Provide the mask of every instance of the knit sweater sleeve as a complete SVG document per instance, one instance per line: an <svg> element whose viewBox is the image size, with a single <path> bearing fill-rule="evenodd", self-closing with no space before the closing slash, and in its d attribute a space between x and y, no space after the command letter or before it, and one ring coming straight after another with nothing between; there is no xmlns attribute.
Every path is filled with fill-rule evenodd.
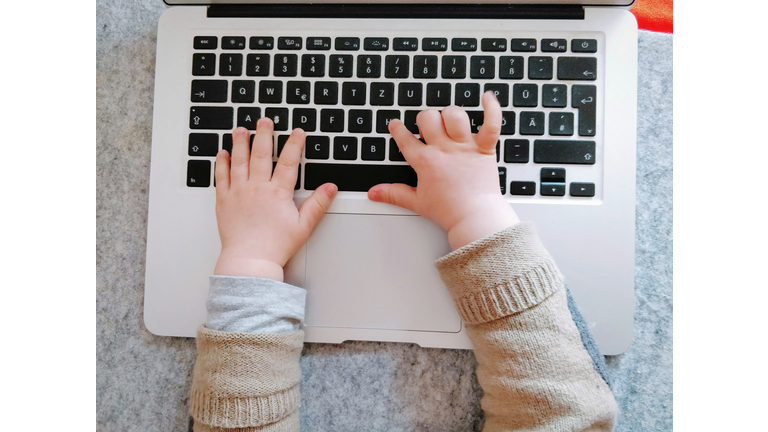
<svg viewBox="0 0 768 432"><path fill-rule="evenodd" d="M539 240L530 224L521 223L459 249L438 260L436 265L452 296L472 342L478 364L477 376L484 393L481 403L485 416L484 431L611 431L615 421L617 405L610 389L597 372L569 312L562 276L552 259Z"/></svg>

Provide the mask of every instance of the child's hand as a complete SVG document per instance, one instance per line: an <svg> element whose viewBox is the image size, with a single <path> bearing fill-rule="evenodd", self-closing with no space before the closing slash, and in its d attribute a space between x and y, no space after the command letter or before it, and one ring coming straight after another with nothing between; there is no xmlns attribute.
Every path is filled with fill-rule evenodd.
<svg viewBox="0 0 768 432"><path fill-rule="evenodd" d="M305 132L300 129L294 130L285 145L272 174L272 160L273 124L270 118L262 118L258 123L251 153L249 149L249 132L240 126L233 133L233 145L231 159L224 149L217 154L215 174L216 182L216 212L222 249L213 274L220 275L262 277L282 281L284 265L303 245L329 207L337 191L337 186L329 183L321 186L297 209L293 199L299 164L305 141Z"/></svg>
<svg viewBox="0 0 768 432"><path fill-rule="evenodd" d="M411 210L435 222L448 232L449 243L454 250L520 222L515 213L500 193L496 156L496 144L500 133L502 117L500 105L492 92L486 92L482 99L484 110L484 123L476 135L472 135L468 117L464 110L456 106L447 107L440 112L432 109L420 112L416 118L420 132L427 144L421 142L398 120L392 120L388 127L403 155L419 176L416 188L401 184L381 184L373 187L367 192L370 200L393 204Z"/></svg>

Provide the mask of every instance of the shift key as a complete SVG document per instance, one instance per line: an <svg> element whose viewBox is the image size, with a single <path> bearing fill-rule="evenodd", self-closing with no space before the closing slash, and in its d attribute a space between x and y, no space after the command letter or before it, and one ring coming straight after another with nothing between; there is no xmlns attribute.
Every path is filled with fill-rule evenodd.
<svg viewBox="0 0 768 432"><path fill-rule="evenodd" d="M595 164L595 156L596 145L595 141L577 140L542 140L534 140L534 163L559 164L578 164L591 165Z"/></svg>
<svg viewBox="0 0 768 432"><path fill-rule="evenodd" d="M197 106L190 108L190 121L189 125L190 129L216 129L231 130L233 127L233 120L234 112L232 107L203 107Z"/></svg>

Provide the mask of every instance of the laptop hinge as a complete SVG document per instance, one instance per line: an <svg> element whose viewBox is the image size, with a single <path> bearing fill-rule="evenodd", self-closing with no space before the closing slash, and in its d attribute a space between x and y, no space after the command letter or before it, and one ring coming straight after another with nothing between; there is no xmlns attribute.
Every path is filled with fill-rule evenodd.
<svg viewBox="0 0 768 432"><path fill-rule="evenodd" d="M288 4L234 5L209 5L207 16L213 18L379 18L460 19L553 19L584 20L584 7L577 5L516 5L494 4L299 4Z"/></svg>

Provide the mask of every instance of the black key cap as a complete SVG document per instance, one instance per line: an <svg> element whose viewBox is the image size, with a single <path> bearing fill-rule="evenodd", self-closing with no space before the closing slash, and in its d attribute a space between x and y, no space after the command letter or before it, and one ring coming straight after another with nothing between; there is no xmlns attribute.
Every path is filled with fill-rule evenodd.
<svg viewBox="0 0 768 432"><path fill-rule="evenodd" d="M413 73L413 78L436 78L438 71L438 56L430 55L425 56L417 55L414 56Z"/></svg>
<svg viewBox="0 0 768 432"><path fill-rule="evenodd" d="M448 44L447 38L422 38L422 50L426 52L431 51L446 51Z"/></svg>
<svg viewBox="0 0 768 432"><path fill-rule="evenodd" d="M595 152L596 146L595 141L555 140L534 140L534 163L565 164L580 164L593 165L595 162Z"/></svg>
<svg viewBox="0 0 768 432"><path fill-rule="evenodd" d="M535 195L536 187L536 183L527 181L511 181L510 184L510 195L520 195L531 196Z"/></svg>
<svg viewBox="0 0 768 432"><path fill-rule="evenodd" d="M543 112L529 112L524 111L520 113L520 135L544 135L545 120L545 116Z"/></svg>
<svg viewBox="0 0 768 432"><path fill-rule="evenodd" d="M360 49L360 39L357 37L336 37L335 40L335 49L338 51L356 51Z"/></svg>
<svg viewBox="0 0 768 432"><path fill-rule="evenodd" d="M242 75L242 70L243 58L242 54L221 54L219 60L219 75L224 76L238 76Z"/></svg>
<svg viewBox="0 0 768 432"><path fill-rule="evenodd" d="M237 103L253 103L255 99L255 81L249 80L232 80L232 93L231 98L232 102Z"/></svg>
<svg viewBox="0 0 768 432"><path fill-rule="evenodd" d="M346 137L338 136L334 138L334 152L333 157L337 160L357 160L357 137Z"/></svg>
<svg viewBox="0 0 768 432"><path fill-rule="evenodd" d="M366 101L366 83L362 82L344 82L342 85L342 105L365 105Z"/></svg>
<svg viewBox="0 0 768 432"><path fill-rule="evenodd" d="M358 55L357 62L357 78L379 78L381 75L381 55Z"/></svg>
<svg viewBox="0 0 768 432"><path fill-rule="evenodd" d="M398 106L421 106L423 99L423 83L400 83L398 86Z"/></svg>
<svg viewBox="0 0 768 432"><path fill-rule="evenodd" d="M305 158L310 159L329 159L330 140L328 136L314 136L310 135L306 137L305 146Z"/></svg>
<svg viewBox="0 0 768 432"><path fill-rule="evenodd" d="M518 107L536 107L538 104L538 85L534 84L514 84L513 89L513 106Z"/></svg>
<svg viewBox="0 0 768 432"><path fill-rule="evenodd" d="M385 78L409 78L409 72L410 56L406 55L387 55L385 59Z"/></svg>
<svg viewBox="0 0 768 432"><path fill-rule="evenodd" d="M317 120L316 119L316 109L310 108L306 109L298 108L293 108L293 128L300 128L307 132L314 132L316 129Z"/></svg>
<svg viewBox="0 0 768 432"><path fill-rule="evenodd" d="M361 159L367 161L383 161L385 158L385 149L386 139L382 137L364 137L361 141Z"/></svg>
<svg viewBox="0 0 768 432"><path fill-rule="evenodd" d="M274 130L279 131L288 131L288 120L289 110L286 108L265 108L265 117L272 119L274 126Z"/></svg>
<svg viewBox="0 0 768 432"><path fill-rule="evenodd" d="M505 163L527 163L529 160L529 155L530 151L529 146L529 141L524 139L506 139L504 142L504 159Z"/></svg>
<svg viewBox="0 0 768 432"><path fill-rule="evenodd" d="M187 166L187 172L186 183L188 187L210 187L211 167L211 162L208 160L189 160Z"/></svg>
<svg viewBox="0 0 768 432"><path fill-rule="evenodd" d="M218 151L219 135L216 133L189 133L188 150L188 156L216 156Z"/></svg>
<svg viewBox="0 0 768 432"><path fill-rule="evenodd" d="M484 111L465 111L469 118L470 128L472 133L478 133L481 125L482 125L484 117Z"/></svg>
<svg viewBox="0 0 768 432"><path fill-rule="evenodd" d="M246 60L246 75L251 76L269 76L270 60L270 54L248 54Z"/></svg>
<svg viewBox="0 0 768 432"><path fill-rule="evenodd" d="M259 103L282 103L283 84L282 81L259 81Z"/></svg>
<svg viewBox="0 0 768 432"><path fill-rule="evenodd" d="M404 162L405 160L404 156L402 155L396 142L393 138L389 138L389 161L397 161Z"/></svg>
<svg viewBox="0 0 768 432"><path fill-rule="evenodd" d="M216 49L218 46L218 38L215 36L195 36L193 43L194 49Z"/></svg>
<svg viewBox="0 0 768 432"><path fill-rule="evenodd" d="M542 52L567 52L567 39L542 39L541 45L542 49Z"/></svg>
<svg viewBox="0 0 768 432"><path fill-rule="evenodd" d="M349 110L348 131L352 133L370 133L372 130L372 110Z"/></svg>
<svg viewBox="0 0 768 432"><path fill-rule="evenodd" d="M227 50L241 50L245 48L245 37L235 36L223 36L222 39L222 49Z"/></svg>
<svg viewBox="0 0 768 432"><path fill-rule="evenodd" d="M376 132L384 134L389 133L388 126L391 119L400 119L401 112L398 110L378 110L376 116Z"/></svg>
<svg viewBox="0 0 768 432"><path fill-rule="evenodd" d="M403 122L406 127L411 133L415 135L419 134L419 130L416 121L416 119L420 111L414 110L407 110L404 114L404 118Z"/></svg>
<svg viewBox="0 0 768 432"><path fill-rule="evenodd" d="M207 107L195 106L190 108L190 121L189 125L190 129L224 129L229 130L233 129L233 123L234 109L231 107Z"/></svg>
<svg viewBox="0 0 768 432"><path fill-rule="evenodd" d="M227 134L223 134L222 139L222 149L227 151L231 156L233 144L232 134L228 132ZM253 149L252 148L253 140L256 135L252 134L250 136L249 150ZM215 177L214 179L214 186L215 184Z"/></svg>
<svg viewBox="0 0 768 432"><path fill-rule="evenodd" d="M542 196L565 196L565 183L546 183L542 182L540 192Z"/></svg>
<svg viewBox="0 0 768 432"><path fill-rule="evenodd" d="M338 101L338 82L325 82L319 81L315 82L314 99L314 104L325 105L335 105Z"/></svg>
<svg viewBox="0 0 768 432"><path fill-rule="evenodd" d="M284 147L287 142L287 139L291 136L289 135L279 135L277 141L277 151L276 156L279 157ZM273 166L273 172L274 170L274 164Z"/></svg>
<svg viewBox="0 0 768 432"><path fill-rule="evenodd" d="M330 50L331 46L331 37L308 37L306 41L306 50Z"/></svg>
<svg viewBox="0 0 768 432"><path fill-rule="evenodd" d="M348 78L353 76L353 55L330 55L329 76L332 77L344 77Z"/></svg>
<svg viewBox="0 0 768 432"><path fill-rule="evenodd" d="M195 76L213 76L216 72L215 68L216 58L215 54L193 54L193 61L192 74Z"/></svg>
<svg viewBox="0 0 768 432"><path fill-rule="evenodd" d="M573 113L567 112L549 112L549 134L555 136L572 136L574 132L573 126L574 122L574 117Z"/></svg>
<svg viewBox="0 0 768 432"><path fill-rule="evenodd" d="M394 51L416 51L418 48L418 38L394 38L392 47Z"/></svg>
<svg viewBox="0 0 768 432"><path fill-rule="evenodd" d="M302 60L301 75L304 77L325 77L325 55L321 54L302 54Z"/></svg>
<svg viewBox="0 0 768 432"><path fill-rule="evenodd" d="M597 41L594 39L573 39L571 42L571 51L574 52L593 53L597 52Z"/></svg>
<svg viewBox="0 0 768 432"><path fill-rule="evenodd" d="M429 106L446 107L451 104L451 83L428 83L427 88L426 105Z"/></svg>
<svg viewBox="0 0 768 432"><path fill-rule="evenodd" d="M480 87L478 83L457 83L456 85L455 104L459 106L479 106L480 98Z"/></svg>
<svg viewBox="0 0 768 432"><path fill-rule="evenodd" d="M506 84L497 84L485 83L483 91L485 92L489 91L493 91L496 97L499 102L501 107L505 107L509 105L509 86Z"/></svg>
<svg viewBox="0 0 768 432"><path fill-rule="evenodd" d="M528 75L529 79L541 79L548 80L553 78L553 57L541 57L531 56L528 60Z"/></svg>
<svg viewBox="0 0 768 432"><path fill-rule="evenodd" d="M535 52L537 49L537 39L517 38L516 39L512 39L510 43L511 51L516 52Z"/></svg>
<svg viewBox="0 0 768 432"><path fill-rule="evenodd" d="M375 165L369 164L365 165L345 164L324 164L306 163L305 168L305 178L304 189L313 190L327 182L335 183L340 191L366 192L373 186L383 183L403 183L415 187L417 183L417 174L409 165Z"/></svg>
<svg viewBox="0 0 768 432"><path fill-rule="evenodd" d="M293 104L310 104L310 82L306 81L288 81L286 85L286 103Z"/></svg>
<svg viewBox="0 0 768 432"><path fill-rule="evenodd" d="M470 77L474 79L493 79L495 76L495 57L491 56L472 56L470 60Z"/></svg>
<svg viewBox="0 0 768 432"><path fill-rule="evenodd" d="M364 49L368 51L387 51L389 48L389 38L381 37L366 37L364 40Z"/></svg>
<svg viewBox="0 0 768 432"><path fill-rule="evenodd" d="M321 113L320 130L323 132L344 132L344 110L340 109L322 109Z"/></svg>
<svg viewBox="0 0 768 432"><path fill-rule="evenodd" d="M540 181L544 183L545 182L549 182L564 183L566 178L566 172L564 168L551 168L545 167L540 169Z"/></svg>
<svg viewBox="0 0 768 432"><path fill-rule="evenodd" d="M376 82L371 84L370 105L375 106L390 106L394 105L394 83L389 82L387 83Z"/></svg>
<svg viewBox="0 0 768 432"><path fill-rule="evenodd" d="M252 130L256 130L256 124L261 116L260 109L259 107L239 107L237 113L237 126L241 126L247 129Z"/></svg>
<svg viewBox="0 0 768 432"><path fill-rule="evenodd" d="M506 168L504 167L498 167L498 171L500 186L500 190L502 195L506 195Z"/></svg>
<svg viewBox="0 0 768 432"><path fill-rule="evenodd" d="M278 37L278 50L300 50L302 47L302 37Z"/></svg>
<svg viewBox="0 0 768 432"><path fill-rule="evenodd" d="M270 37L264 36L253 36L255 37L250 37L249 42L249 48L252 50L270 50L274 48L274 37L268 36Z"/></svg>
<svg viewBox="0 0 768 432"><path fill-rule="evenodd" d="M280 76L293 77L297 76L298 60L298 56L295 54L275 54L275 60L273 74L275 76Z"/></svg>
<svg viewBox="0 0 768 432"><path fill-rule="evenodd" d="M453 38L451 42L451 47L452 51L469 51L469 52L477 50L477 39L473 38Z"/></svg>
<svg viewBox="0 0 768 432"><path fill-rule="evenodd" d="M228 82L225 80L192 80L191 89L191 102L227 102L227 96Z"/></svg>
<svg viewBox="0 0 768 432"><path fill-rule="evenodd" d="M524 60L522 56L501 56L499 62L499 77L503 79L522 79L524 76L524 68L523 70Z"/></svg>
<svg viewBox="0 0 768 432"><path fill-rule="evenodd" d="M579 197L595 197L595 183L590 183L572 182L570 185L570 190L569 192L570 196Z"/></svg>
<svg viewBox="0 0 768 432"><path fill-rule="evenodd" d="M563 108L567 106L567 86L560 84L544 84L542 88L542 106L546 107Z"/></svg>
<svg viewBox="0 0 768 432"><path fill-rule="evenodd" d="M579 109L578 132L579 136L595 136L596 130L596 86L592 85L572 85L572 107Z"/></svg>
<svg viewBox="0 0 768 432"><path fill-rule="evenodd" d="M466 56L444 56L442 59L442 71L441 76L445 79L462 79L466 77Z"/></svg>
<svg viewBox="0 0 768 432"><path fill-rule="evenodd" d="M481 41L481 50L485 52L503 52L507 50L507 44L506 39L483 38Z"/></svg>
<svg viewBox="0 0 768 432"><path fill-rule="evenodd" d="M593 57L558 57L558 79L563 80L596 80L597 59Z"/></svg>
<svg viewBox="0 0 768 432"><path fill-rule="evenodd" d="M503 135L514 135L515 131L515 122L516 116L514 111L502 111L502 124L500 134Z"/></svg>

